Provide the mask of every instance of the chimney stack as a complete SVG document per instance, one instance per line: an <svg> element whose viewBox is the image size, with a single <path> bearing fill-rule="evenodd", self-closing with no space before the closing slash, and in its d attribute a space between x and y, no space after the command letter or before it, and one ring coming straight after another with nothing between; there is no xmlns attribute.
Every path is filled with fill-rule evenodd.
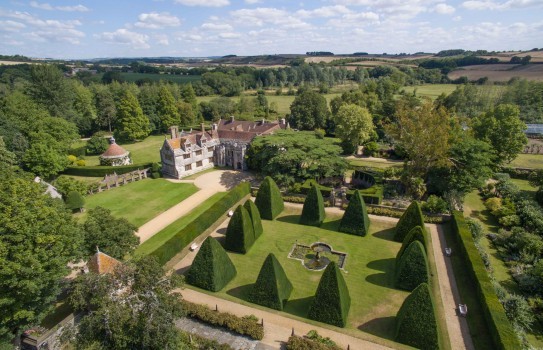
<svg viewBox="0 0 543 350"><path fill-rule="evenodd" d="M179 137L178 128L178 126L171 126L170 128L171 138L174 139Z"/></svg>
<svg viewBox="0 0 543 350"><path fill-rule="evenodd" d="M285 125L286 121L285 118L282 118L281 120L281 124L284 125Z"/></svg>
<svg viewBox="0 0 543 350"><path fill-rule="evenodd" d="M205 132L205 124L203 123L201 123L201 128L202 132Z"/></svg>
<svg viewBox="0 0 543 350"><path fill-rule="evenodd" d="M218 124L217 123L213 123L212 128L213 131L217 131L218 129Z"/></svg>
<svg viewBox="0 0 543 350"><path fill-rule="evenodd" d="M231 122L233 123L235 119L235 117L233 116L231 116Z"/></svg>

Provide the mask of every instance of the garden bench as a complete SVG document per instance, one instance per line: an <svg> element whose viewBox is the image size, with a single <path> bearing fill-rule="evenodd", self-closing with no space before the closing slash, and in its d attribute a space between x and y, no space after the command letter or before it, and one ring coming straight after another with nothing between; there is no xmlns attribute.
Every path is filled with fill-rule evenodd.
<svg viewBox="0 0 543 350"><path fill-rule="evenodd" d="M190 247L191 252L192 251L195 251L198 247L199 245L197 243L193 243Z"/></svg>
<svg viewBox="0 0 543 350"><path fill-rule="evenodd" d="M447 247L446 249L445 247L445 252L446 256L451 256L452 254L452 249Z"/></svg>
<svg viewBox="0 0 543 350"><path fill-rule="evenodd" d="M459 311L461 316L466 317L467 313L468 313L468 309L466 304L459 304L458 307Z"/></svg>

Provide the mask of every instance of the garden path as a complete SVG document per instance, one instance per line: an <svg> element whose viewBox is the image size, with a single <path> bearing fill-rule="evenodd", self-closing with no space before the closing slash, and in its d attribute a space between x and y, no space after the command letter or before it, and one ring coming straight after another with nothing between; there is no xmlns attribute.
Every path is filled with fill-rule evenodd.
<svg viewBox="0 0 543 350"><path fill-rule="evenodd" d="M176 205L165 211L138 228L136 234L140 239L140 243L142 243L181 217L189 213L190 211L216 193L227 191L236 185L241 181L250 178L250 174L237 171L223 170L218 170L202 174L194 180L169 180L173 182L190 183L194 183L200 190ZM143 202L142 209L145 210Z"/></svg>

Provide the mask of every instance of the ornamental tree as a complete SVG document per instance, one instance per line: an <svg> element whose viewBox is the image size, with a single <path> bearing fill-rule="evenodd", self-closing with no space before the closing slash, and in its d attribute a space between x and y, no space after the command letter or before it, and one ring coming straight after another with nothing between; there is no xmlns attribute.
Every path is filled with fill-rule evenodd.
<svg viewBox="0 0 543 350"><path fill-rule="evenodd" d="M350 296L344 279L340 271L335 262L330 262L323 274L319 283L316 294L308 314L308 318L321 322L326 323L340 327L345 327L350 306Z"/></svg>
<svg viewBox="0 0 543 350"><path fill-rule="evenodd" d="M249 296L249 300L254 303L278 310L282 310L292 291L293 287L281 265L273 253L270 253L264 261L256 282L253 286Z"/></svg>
<svg viewBox="0 0 543 350"><path fill-rule="evenodd" d="M85 203L85 199L84 198L79 192L75 191L71 191L67 194L65 202L66 208L73 211L76 210L82 211Z"/></svg>
<svg viewBox="0 0 543 350"><path fill-rule="evenodd" d="M321 225L325 218L325 214L323 198L318 186L313 185L310 190L304 202L302 213L300 219L300 224L306 225L317 226Z"/></svg>
<svg viewBox="0 0 543 350"><path fill-rule="evenodd" d="M282 197L278 187L275 182L271 177L267 176L261 184L255 200L255 204L258 208L262 219L272 220L276 218L284 209L284 205Z"/></svg>
<svg viewBox="0 0 543 350"><path fill-rule="evenodd" d="M117 127L115 131L115 138L125 141L132 141L144 139L149 135L150 131L149 119L144 114L136 97L131 92L127 90L121 99L117 111Z"/></svg>
<svg viewBox="0 0 543 350"><path fill-rule="evenodd" d="M416 226L424 227L424 218L421 209L420 205L417 201L413 201L402 215L399 220L396 226L395 231L394 240L398 242L403 242L410 230Z"/></svg>
<svg viewBox="0 0 543 350"><path fill-rule="evenodd" d="M396 317L396 328L395 341L420 349L427 350L434 350L440 348L440 336L435 314L435 307L428 284L422 283L406 298L399 310Z"/></svg>
<svg viewBox="0 0 543 350"><path fill-rule="evenodd" d="M356 190L351 197L350 201L341 221L339 229L340 232L343 232L357 235L364 236L368 233L370 222L364 201L360 191Z"/></svg>
<svg viewBox="0 0 543 350"><path fill-rule="evenodd" d="M371 114L366 108L363 108L354 104L346 104L341 106L334 118L336 136L342 140L342 146L345 154L350 154L355 153L359 145L361 145L370 140L375 128Z"/></svg>
<svg viewBox="0 0 543 350"><path fill-rule="evenodd" d="M250 216L252 222L254 234L255 236L255 240L259 238L262 234L263 232L263 228L260 215L258 208L254 203L253 201L249 199L245 202L244 206L247 210Z"/></svg>
<svg viewBox="0 0 543 350"><path fill-rule="evenodd" d="M424 248L426 252L426 248L427 244L425 233L426 235L425 229L419 226L415 226L414 228L410 230L407 236L406 236L398 253L397 252L396 261L398 262L405 251L410 244L415 241L418 241L422 243L424 247Z"/></svg>
<svg viewBox="0 0 543 350"><path fill-rule="evenodd" d="M252 220L248 212L243 205L239 205L234 212L227 227L225 244L225 248L228 250L244 254L251 248L255 241L255 237Z"/></svg>
<svg viewBox="0 0 543 350"><path fill-rule="evenodd" d="M414 241L409 245L401 256L397 264L395 275L395 284L398 288L411 291L412 290L422 283L428 283L429 279L429 270L427 258L424 247L420 241Z"/></svg>

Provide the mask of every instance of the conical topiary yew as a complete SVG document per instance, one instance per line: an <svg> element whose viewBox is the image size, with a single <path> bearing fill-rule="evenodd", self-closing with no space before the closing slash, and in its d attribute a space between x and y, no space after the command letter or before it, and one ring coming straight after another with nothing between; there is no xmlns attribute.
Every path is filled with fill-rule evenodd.
<svg viewBox="0 0 543 350"><path fill-rule="evenodd" d="M402 242L412 228L416 226L420 226L424 228L424 218L422 214L421 207L417 201L413 201L402 215L397 224L395 230L394 240L398 242Z"/></svg>
<svg viewBox="0 0 543 350"><path fill-rule="evenodd" d="M423 228L419 226L415 226L408 234L405 238L399 251L396 257L396 262L400 262L399 261L405 250L412 242L417 241L421 242L422 243L424 247L426 252L427 252L426 247L427 247L426 236L425 237L426 232L423 232L424 228Z"/></svg>
<svg viewBox="0 0 543 350"><path fill-rule="evenodd" d="M340 271L335 262L330 262L323 274L319 283L316 294L308 314L308 318L321 322L326 323L340 327L345 327L350 306L350 295L345 281Z"/></svg>
<svg viewBox="0 0 543 350"><path fill-rule="evenodd" d="M249 298L250 301L254 303L278 310L282 310L285 302L288 300L292 291L293 287L279 262L273 253L270 253L264 261L256 282L253 286Z"/></svg>
<svg viewBox="0 0 543 350"><path fill-rule="evenodd" d="M351 197L350 201L341 221L339 229L340 232L343 232L357 235L364 236L368 233L370 223L365 204L362 196L360 191L356 190Z"/></svg>
<svg viewBox="0 0 543 350"><path fill-rule="evenodd" d="M240 204L236 209L227 227L225 244L225 248L228 250L244 254L251 248L255 241L255 237L252 220L247 210Z"/></svg>
<svg viewBox="0 0 543 350"><path fill-rule="evenodd" d="M276 218L284 209L284 205L282 197L278 187L274 181L271 177L267 176L261 184L259 189L255 200L255 204L258 208L262 219L272 220Z"/></svg>
<svg viewBox="0 0 543 350"><path fill-rule="evenodd" d="M244 206L245 208L248 212L250 216L252 222L254 234L255 236L255 241L263 232L263 228L259 211L253 201L249 199L245 202Z"/></svg>
<svg viewBox="0 0 543 350"><path fill-rule="evenodd" d="M300 220L300 224L307 225L316 226L320 226L325 218L324 201L321 192L317 186L312 186L304 202L302 213Z"/></svg>
<svg viewBox="0 0 543 350"><path fill-rule="evenodd" d="M429 272L427 258L424 247L419 241L413 241L407 248L400 258L396 268L395 281L396 287L410 291L417 287L421 283L427 283L429 280Z"/></svg>
<svg viewBox="0 0 543 350"><path fill-rule="evenodd" d="M203 243L198 252L186 277L189 284L196 286L200 288L215 292L220 290L234 278L236 274L236 269L223 247L212 237L208 237Z"/></svg>
<svg viewBox="0 0 543 350"><path fill-rule="evenodd" d="M435 315L435 309L434 304L428 284L422 283L406 298L396 316L396 328L395 341L420 349L427 350L433 350L440 349L440 336Z"/></svg>

